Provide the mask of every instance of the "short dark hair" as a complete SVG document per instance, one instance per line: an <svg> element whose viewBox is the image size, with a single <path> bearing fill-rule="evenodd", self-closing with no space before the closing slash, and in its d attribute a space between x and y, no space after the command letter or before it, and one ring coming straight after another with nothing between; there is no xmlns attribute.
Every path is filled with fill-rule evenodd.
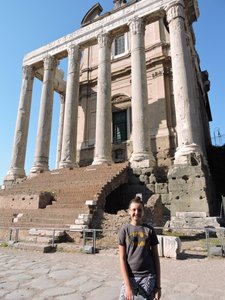
<svg viewBox="0 0 225 300"><path fill-rule="evenodd" d="M144 209L144 204L142 200L139 196L135 196L134 198L130 200L128 208L129 207L130 209L131 204L134 203L141 204L143 207Z"/></svg>

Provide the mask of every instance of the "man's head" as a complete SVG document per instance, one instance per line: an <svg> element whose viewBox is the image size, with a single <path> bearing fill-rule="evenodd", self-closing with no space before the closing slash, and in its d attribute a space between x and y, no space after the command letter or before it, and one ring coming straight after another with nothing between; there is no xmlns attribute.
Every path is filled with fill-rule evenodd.
<svg viewBox="0 0 225 300"><path fill-rule="evenodd" d="M129 210L128 212L130 216L131 220L131 224L134 225L140 225L142 223L142 219L144 215L144 205L140 197L137 196L131 200L129 204Z"/></svg>

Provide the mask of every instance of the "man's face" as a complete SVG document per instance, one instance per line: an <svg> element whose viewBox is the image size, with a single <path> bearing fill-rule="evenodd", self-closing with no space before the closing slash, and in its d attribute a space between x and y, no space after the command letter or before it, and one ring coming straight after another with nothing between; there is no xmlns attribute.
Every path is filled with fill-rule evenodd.
<svg viewBox="0 0 225 300"><path fill-rule="evenodd" d="M131 203L130 207L129 208L129 214L131 218L131 223L135 225L136 224L137 224L141 223L144 213L144 209L142 204L138 203Z"/></svg>

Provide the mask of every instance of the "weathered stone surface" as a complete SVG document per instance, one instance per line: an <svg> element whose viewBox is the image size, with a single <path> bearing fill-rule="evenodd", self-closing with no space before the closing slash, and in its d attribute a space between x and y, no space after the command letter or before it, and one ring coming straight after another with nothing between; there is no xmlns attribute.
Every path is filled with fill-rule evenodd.
<svg viewBox="0 0 225 300"><path fill-rule="evenodd" d="M206 177L203 170L201 166L181 166L178 168L177 166L171 167L168 173L168 186L170 198L171 208L171 215L175 217L176 212L183 211L191 212L192 211L209 213L209 207L207 201L208 194L206 187Z"/></svg>
<svg viewBox="0 0 225 300"><path fill-rule="evenodd" d="M70 231L83 231L84 229L88 229L88 225L82 225L84 224L80 225L76 224L75 225L71 225L70 227Z"/></svg>
<svg viewBox="0 0 225 300"><path fill-rule="evenodd" d="M194 218L205 218L207 217L206 212L176 212L176 217L179 218L187 218L185 217Z"/></svg>
<svg viewBox="0 0 225 300"><path fill-rule="evenodd" d="M180 254L181 250L181 242L180 238L172 236L160 236L160 240L162 244L160 246L162 249L162 253L161 253L163 257L173 258L177 258L177 255Z"/></svg>
<svg viewBox="0 0 225 300"><path fill-rule="evenodd" d="M146 204L146 209L145 218L148 219L152 219L154 226L159 227L163 226L162 225L163 219L163 207L161 199L161 196L158 194L153 194L149 199Z"/></svg>
<svg viewBox="0 0 225 300"><path fill-rule="evenodd" d="M168 185L165 183L156 183L155 186L155 193L158 194L167 194L168 192Z"/></svg>
<svg viewBox="0 0 225 300"><path fill-rule="evenodd" d="M52 203L52 198L51 194L47 193L33 194L25 193L23 194L15 194L10 195L0 196L0 208L7 209L33 209L44 208Z"/></svg>
<svg viewBox="0 0 225 300"><path fill-rule="evenodd" d="M194 235L198 233L203 233L205 232L205 228L209 227L213 228L217 228L220 226L218 222L216 217L171 217L171 218L170 222L169 220L166 226L170 231L175 232L179 232L183 234L184 235Z"/></svg>

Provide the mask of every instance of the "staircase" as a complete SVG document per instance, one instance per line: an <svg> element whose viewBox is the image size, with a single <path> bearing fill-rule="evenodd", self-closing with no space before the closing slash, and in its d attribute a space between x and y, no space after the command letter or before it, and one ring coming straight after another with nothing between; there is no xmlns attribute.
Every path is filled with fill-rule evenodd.
<svg viewBox="0 0 225 300"><path fill-rule="evenodd" d="M0 228L4 228L12 226L23 228L58 228L68 230L80 214L89 214L89 207L84 203L88 200L95 200L97 204L97 208L104 208L105 198L114 190L122 184L127 182L127 177L128 163L120 163L122 164L102 165L92 166L77 168L71 170L67 169L62 169L45 172L30 178L19 184L14 185L6 190L0 191ZM46 199L43 201L43 194Z"/></svg>

